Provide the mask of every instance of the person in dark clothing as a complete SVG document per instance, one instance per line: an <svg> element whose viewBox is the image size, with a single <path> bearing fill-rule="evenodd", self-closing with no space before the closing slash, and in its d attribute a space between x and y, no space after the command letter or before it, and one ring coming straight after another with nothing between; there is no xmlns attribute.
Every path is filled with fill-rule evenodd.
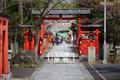
<svg viewBox="0 0 120 80"><path fill-rule="evenodd" d="M58 45L59 36L58 38L58 35L55 39L56 45Z"/></svg>

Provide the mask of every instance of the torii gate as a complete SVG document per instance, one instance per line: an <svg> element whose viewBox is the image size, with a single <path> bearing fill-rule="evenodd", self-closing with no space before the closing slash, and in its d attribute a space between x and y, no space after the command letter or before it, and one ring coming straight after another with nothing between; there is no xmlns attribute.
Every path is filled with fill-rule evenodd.
<svg viewBox="0 0 120 80"><path fill-rule="evenodd" d="M90 14L90 9L86 8L83 8L79 9L53 9L47 14L50 15L59 15L59 17L44 17L42 21L42 24L40 30L40 35L41 33L40 37L41 36L40 42L37 43L40 43L40 52L39 50L40 54L39 54L42 58L43 52L43 24L44 20L78 20L78 37L80 43L80 41L80 37L82 37L81 30L81 26L80 28L81 24L81 20L84 19L88 19L85 17L81 17L81 15ZM36 15L41 14L39 10L37 9L30 9L28 10L32 10L32 14ZM62 17L62 15L79 15L76 17ZM36 18L35 16L34 20L38 20L40 18ZM78 55L80 55L80 50L78 50ZM42 13L42 11L44 9L40 9ZM79 47L78 49L80 49L80 46ZM79 46L80 44L79 42Z"/></svg>
<svg viewBox="0 0 120 80"><path fill-rule="evenodd" d="M1 13L0 14L0 78L2 75L2 73L7 74L8 74L8 26L9 16L5 14Z"/></svg>

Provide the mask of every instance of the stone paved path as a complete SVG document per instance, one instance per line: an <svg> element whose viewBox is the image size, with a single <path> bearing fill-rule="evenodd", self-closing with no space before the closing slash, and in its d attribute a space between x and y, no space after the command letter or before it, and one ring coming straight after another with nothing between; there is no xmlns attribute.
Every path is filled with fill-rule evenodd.
<svg viewBox="0 0 120 80"><path fill-rule="evenodd" d="M53 63L50 63L48 64L47 60L43 60L42 64L36 69L36 71L32 74L28 80L94 80L90 73L89 73L82 63L79 63L78 59L77 61L76 59L74 65L72 62L71 64L69 63L64 64L62 63L57 64ZM69 52L73 53L72 51L66 43L63 43L63 44L56 46L54 46L52 50L50 52L51 54L55 52Z"/></svg>

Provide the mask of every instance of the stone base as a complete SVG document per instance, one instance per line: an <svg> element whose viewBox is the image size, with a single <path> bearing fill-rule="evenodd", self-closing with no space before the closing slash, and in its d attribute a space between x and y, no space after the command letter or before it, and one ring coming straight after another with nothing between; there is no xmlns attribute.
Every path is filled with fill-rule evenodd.
<svg viewBox="0 0 120 80"><path fill-rule="evenodd" d="M82 56L79 56L78 54L78 60L82 60Z"/></svg>
<svg viewBox="0 0 120 80"><path fill-rule="evenodd" d="M79 56L78 54L78 60L88 60L88 55L83 55ZM99 55L96 55L96 58L94 59L98 60L99 59Z"/></svg>
<svg viewBox="0 0 120 80"><path fill-rule="evenodd" d="M107 60L103 60L103 64L107 64Z"/></svg>
<svg viewBox="0 0 120 80"><path fill-rule="evenodd" d="M78 59L81 60L88 60L88 55L83 55L79 56L78 54Z"/></svg>
<svg viewBox="0 0 120 80"><path fill-rule="evenodd" d="M99 58L99 55L96 55L96 60L100 59Z"/></svg>
<svg viewBox="0 0 120 80"><path fill-rule="evenodd" d="M4 76L0 76L0 80L5 80L5 77Z"/></svg>
<svg viewBox="0 0 120 80"><path fill-rule="evenodd" d="M6 74L2 74L2 76L0 76L0 80L6 80L6 78L10 78L12 75L12 73L8 73Z"/></svg>
<svg viewBox="0 0 120 80"><path fill-rule="evenodd" d="M43 54L41 57L40 55L40 60L43 59Z"/></svg>
<svg viewBox="0 0 120 80"><path fill-rule="evenodd" d="M37 58L41 60L42 58L43 60L43 54L42 56L38 55L37 54Z"/></svg>

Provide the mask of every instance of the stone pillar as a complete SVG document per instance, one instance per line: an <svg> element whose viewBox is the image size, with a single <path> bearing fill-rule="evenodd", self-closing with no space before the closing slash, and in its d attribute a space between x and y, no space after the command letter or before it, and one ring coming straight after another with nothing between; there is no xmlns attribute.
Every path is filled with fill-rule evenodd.
<svg viewBox="0 0 120 80"><path fill-rule="evenodd" d="M14 45L13 49L14 48L13 52L15 53L13 54L17 54L18 50L19 46L18 48L18 43L16 42L15 41Z"/></svg>
<svg viewBox="0 0 120 80"><path fill-rule="evenodd" d="M88 47L88 63L91 64L95 64L95 47Z"/></svg>
<svg viewBox="0 0 120 80"><path fill-rule="evenodd" d="M13 43L11 43L10 46L10 50L14 51L13 50Z"/></svg>

